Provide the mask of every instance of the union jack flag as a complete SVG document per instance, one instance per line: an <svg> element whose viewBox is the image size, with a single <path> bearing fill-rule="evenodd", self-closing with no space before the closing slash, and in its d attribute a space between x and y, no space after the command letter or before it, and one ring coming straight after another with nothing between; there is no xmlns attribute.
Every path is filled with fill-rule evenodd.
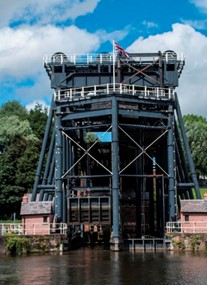
<svg viewBox="0 0 207 285"><path fill-rule="evenodd" d="M124 56L129 58L130 57L128 53L119 45L115 42L114 41L114 45L115 51L116 53L119 57Z"/></svg>

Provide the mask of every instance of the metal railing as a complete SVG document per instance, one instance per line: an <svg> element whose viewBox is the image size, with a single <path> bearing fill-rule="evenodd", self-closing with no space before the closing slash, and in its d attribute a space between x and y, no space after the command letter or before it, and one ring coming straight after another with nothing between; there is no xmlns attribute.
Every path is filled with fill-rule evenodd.
<svg viewBox="0 0 207 285"><path fill-rule="evenodd" d="M106 95L115 93L131 95L132 96L137 96L148 99L167 100L174 99L174 89L170 88L150 87L146 86L142 86L122 84L115 84L109 83L107 84L90 86L74 88L66 89L60 89L54 91L54 100L57 101L66 101L64 100L70 101L84 99L88 99L95 96Z"/></svg>
<svg viewBox="0 0 207 285"><path fill-rule="evenodd" d="M175 222L167 222L166 225L166 233L207 233L207 222L203 221L188 221L180 222L182 221L179 221Z"/></svg>
<svg viewBox="0 0 207 285"><path fill-rule="evenodd" d="M27 224L19 223L0 223L0 236L4 235L9 233L17 235L44 235L49 234L47 235L56 234L66 234L68 229L67 224L63 223L25 223Z"/></svg>
<svg viewBox="0 0 207 285"><path fill-rule="evenodd" d="M115 58L113 58L113 53L111 52L107 52L88 54L65 54L61 52L58 52L52 55L44 55L43 60L44 64L53 63L58 63L62 64L65 62L70 63L76 65L104 63L113 63L113 61L117 61L118 58L115 54ZM122 61L133 62L140 62L138 63L147 62L154 62L158 60L159 56L159 54L156 56L149 54L150 55L140 53L136 56L133 52L129 57L121 57ZM164 60L167 62L172 59L174 59L180 61L184 61L184 57L183 53L177 53L170 51L165 51L162 56L162 60Z"/></svg>

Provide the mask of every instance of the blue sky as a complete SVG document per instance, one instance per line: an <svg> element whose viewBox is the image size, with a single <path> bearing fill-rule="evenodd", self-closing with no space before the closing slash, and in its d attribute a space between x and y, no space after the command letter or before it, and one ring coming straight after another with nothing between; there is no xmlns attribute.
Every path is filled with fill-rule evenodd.
<svg viewBox="0 0 207 285"><path fill-rule="evenodd" d="M17 100L28 108L32 107L37 102L49 106L52 94L49 79L43 67L43 56L52 54L59 51L69 54L78 53L76 54L94 53L102 51L112 51L112 41L115 40L129 52L151 52L164 51L169 49L184 54L186 62L177 90L183 114L192 113L207 116L207 10L207 0L150 0L146 1L140 0L130 0L126 1L114 0L6 0L0 0L0 8L1 12L0 25L0 104L13 100Z"/></svg>

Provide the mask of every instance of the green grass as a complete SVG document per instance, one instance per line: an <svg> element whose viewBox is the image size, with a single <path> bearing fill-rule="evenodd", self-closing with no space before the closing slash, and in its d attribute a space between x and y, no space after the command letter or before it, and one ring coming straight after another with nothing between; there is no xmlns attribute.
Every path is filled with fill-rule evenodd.
<svg viewBox="0 0 207 285"><path fill-rule="evenodd" d="M203 199L204 194L207 193L207 188L200 188L201 198Z"/></svg>
<svg viewBox="0 0 207 285"><path fill-rule="evenodd" d="M14 220L16 221L12 220L0 220L0 223L9 223L7 224L16 223L21 223L21 220Z"/></svg>
<svg viewBox="0 0 207 285"><path fill-rule="evenodd" d="M200 188L201 199L203 199L204 194L207 193L207 188ZM193 194L195 200L196 198L195 190L193 188Z"/></svg>

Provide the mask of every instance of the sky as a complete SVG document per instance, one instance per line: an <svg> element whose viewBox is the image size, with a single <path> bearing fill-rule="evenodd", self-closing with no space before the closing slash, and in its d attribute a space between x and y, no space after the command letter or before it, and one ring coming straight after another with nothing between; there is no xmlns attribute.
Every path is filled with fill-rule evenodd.
<svg viewBox="0 0 207 285"><path fill-rule="evenodd" d="M176 89L183 114L195 114L207 117L207 0L150 0L146 1L140 0L130 0L124 1L114 0L7 0L0 0L0 9L1 13L0 22L0 105L13 100L17 100L29 109L38 103L48 107L52 97L52 91L50 87L50 81L43 66L43 56L50 56L56 52L63 52L67 54L80 54L104 52L112 52L112 43L114 39L128 52L154 52L172 50L178 53L183 53L185 58L185 66L179 81L179 85Z"/></svg>

